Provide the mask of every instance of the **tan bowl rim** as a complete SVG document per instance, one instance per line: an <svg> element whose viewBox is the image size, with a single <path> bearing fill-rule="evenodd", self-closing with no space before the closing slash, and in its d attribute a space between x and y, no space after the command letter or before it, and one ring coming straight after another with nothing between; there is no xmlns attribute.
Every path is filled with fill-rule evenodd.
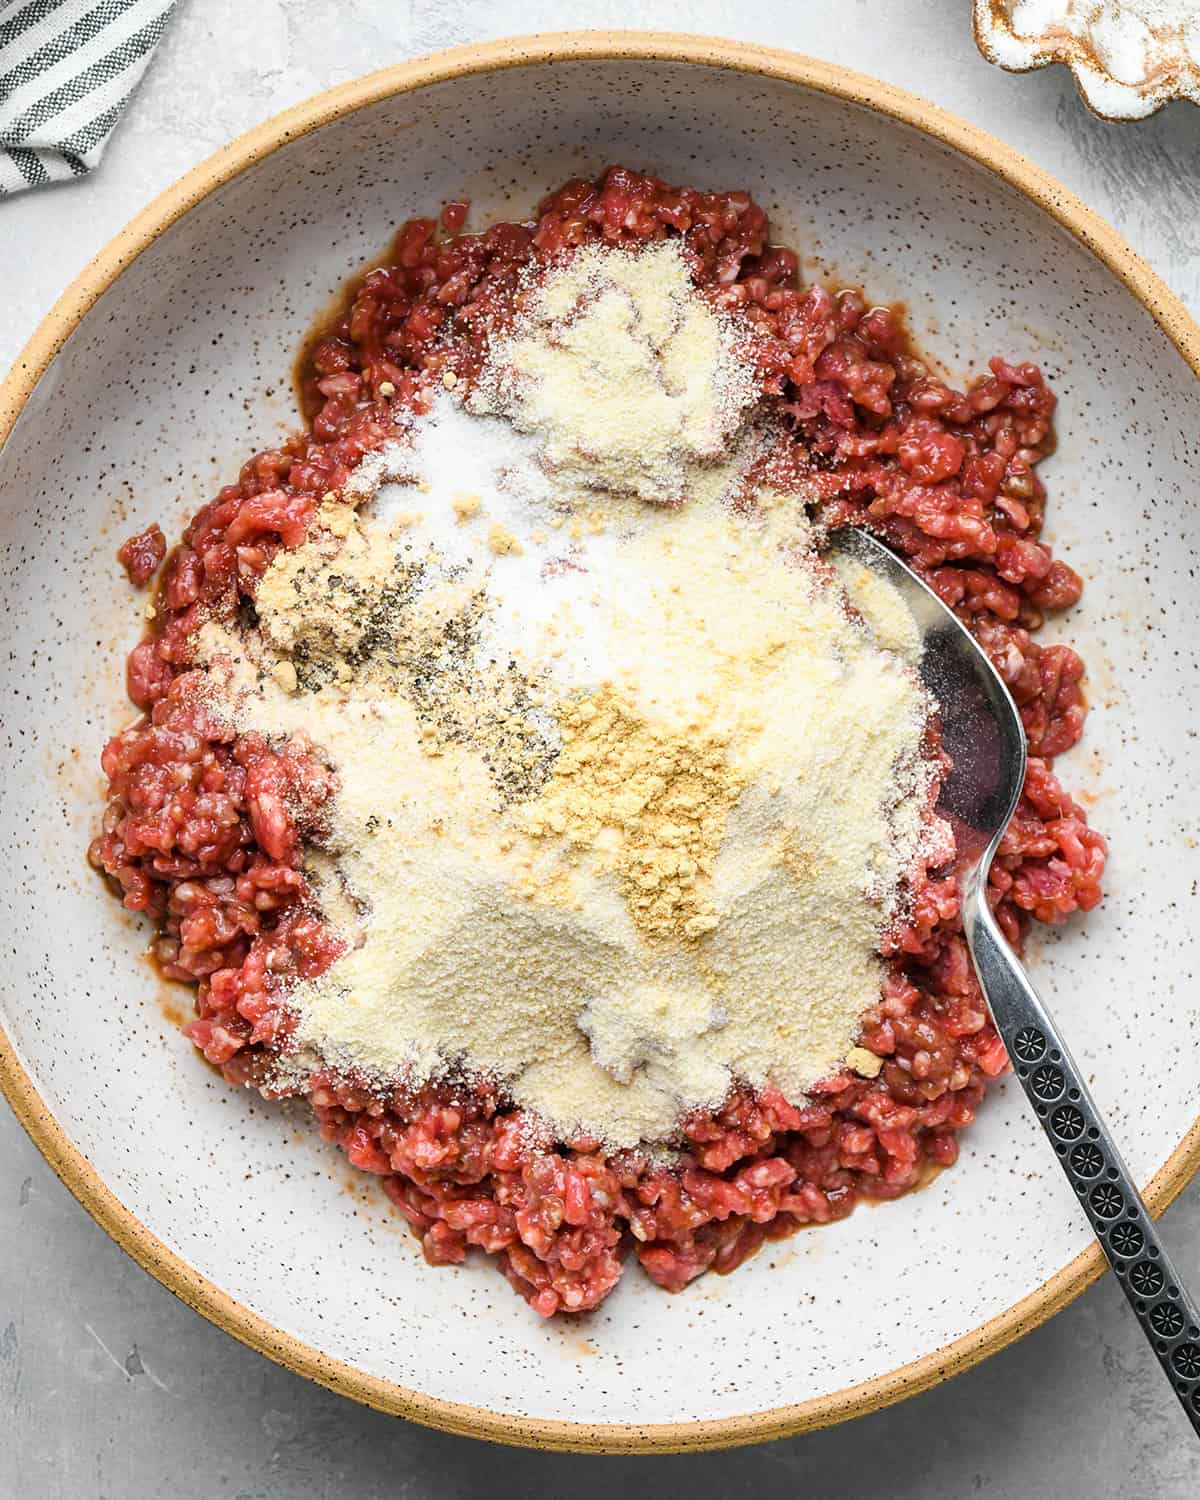
<svg viewBox="0 0 1200 1500"><path fill-rule="evenodd" d="M519 37L461 47L391 67L328 90L283 112L226 145L158 197L107 245L58 299L0 387L0 446L46 368L87 311L135 258L195 204L279 147L377 100L449 79L561 60L639 59L700 64L783 80L867 107L914 128L965 155L1025 195L1074 235L1131 291L1200 378L1200 329L1177 298L1110 226L1038 167L991 135L906 91L835 65L774 49L715 38L661 32L581 31ZM668 1452L737 1446L800 1433L873 1411L931 1387L1006 1346L1068 1304L1101 1274L1106 1262L1094 1242L1025 1298L950 1344L885 1374L837 1392L771 1410L691 1423L593 1424L515 1416L428 1396L355 1369L298 1340L246 1308L184 1261L123 1206L47 1108L0 1027L0 1087L31 1138L75 1197L124 1250L180 1299L248 1346L297 1373L378 1410L458 1434L516 1445L580 1452ZM1200 1168L1200 1117L1144 1190L1151 1212L1161 1213Z"/></svg>

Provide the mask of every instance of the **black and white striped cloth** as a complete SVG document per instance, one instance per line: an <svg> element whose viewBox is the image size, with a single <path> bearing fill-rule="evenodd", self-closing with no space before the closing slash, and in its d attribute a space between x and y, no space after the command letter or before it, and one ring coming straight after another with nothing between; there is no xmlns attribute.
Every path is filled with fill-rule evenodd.
<svg viewBox="0 0 1200 1500"><path fill-rule="evenodd" d="M84 175L98 163L110 135L141 78L177 0L0 0L0 197L49 182L61 181Z"/></svg>

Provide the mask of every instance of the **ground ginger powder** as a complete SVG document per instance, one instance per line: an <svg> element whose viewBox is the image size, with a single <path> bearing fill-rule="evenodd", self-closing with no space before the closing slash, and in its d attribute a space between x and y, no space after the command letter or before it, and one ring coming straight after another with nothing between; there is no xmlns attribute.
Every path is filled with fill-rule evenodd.
<svg viewBox="0 0 1200 1500"><path fill-rule="evenodd" d="M650 938L697 939L718 924L707 889L729 816L746 780L730 764L728 737L707 728L681 735L648 721L609 685L597 694L567 705L560 718L563 745L546 788L520 819L522 829L535 837L560 836L575 846L591 850L612 868L636 925Z"/></svg>

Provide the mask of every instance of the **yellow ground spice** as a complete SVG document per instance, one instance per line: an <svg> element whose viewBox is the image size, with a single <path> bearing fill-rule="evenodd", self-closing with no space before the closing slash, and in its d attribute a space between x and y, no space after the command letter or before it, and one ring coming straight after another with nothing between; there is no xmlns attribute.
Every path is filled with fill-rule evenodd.
<svg viewBox="0 0 1200 1500"><path fill-rule="evenodd" d="M709 887L729 814L746 782L729 764L730 737L699 725L684 736L645 719L610 684L594 695L566 705L559 719L564 742L551 778L538 799L523 811L523 830L535 837L561 837L601 855L614 871L634 921L648 937L697 939L717 925Z"/></svg>

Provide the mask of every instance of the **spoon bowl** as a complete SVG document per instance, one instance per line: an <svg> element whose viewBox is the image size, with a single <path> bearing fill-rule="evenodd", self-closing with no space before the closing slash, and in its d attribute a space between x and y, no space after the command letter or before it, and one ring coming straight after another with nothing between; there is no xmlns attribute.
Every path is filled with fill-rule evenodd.
<svg viewBox="0 0 1200 1500"><path fill-rule="evenodd" d="M899 593L918 626L922 647L920 670L923 683L940 708L943 745L954 766L941 789L937 811L952 824L960 854L972 860L974 870L985 870L1020 800L1026 771L1027 742L1020 716L1003 681L984 652L958 619L901 559L871 534L856 528L844 528L831 534L831 549L885 578Z"/></svg>

